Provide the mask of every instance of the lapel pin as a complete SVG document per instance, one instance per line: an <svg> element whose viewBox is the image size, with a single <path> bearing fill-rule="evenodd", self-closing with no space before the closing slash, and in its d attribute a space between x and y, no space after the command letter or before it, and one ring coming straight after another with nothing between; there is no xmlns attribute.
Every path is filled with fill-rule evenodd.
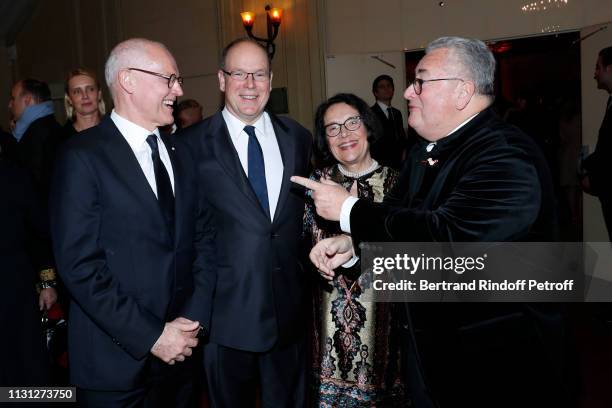
<svg viewBox="0 0 612 408"><path fill-rule="evenodd" d="M430 157L425 160L420 161L423 165L427 165L431 167L433 167L437 165L439 161L438 159L434 159Z"/></svg>

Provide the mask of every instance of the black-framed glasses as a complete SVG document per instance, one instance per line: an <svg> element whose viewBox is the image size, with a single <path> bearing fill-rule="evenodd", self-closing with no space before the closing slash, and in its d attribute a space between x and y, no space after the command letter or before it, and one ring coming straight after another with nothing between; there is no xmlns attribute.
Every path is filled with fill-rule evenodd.
<svg viewBox="0 0 612 408"><path fill-rule="evenodd" d="M246 81L250 74L255 82L264 82L269 80L270 76L269 72L264 70L253 72L246 72L238 70L236 71L227 71L223 69L220 70L233 79L237 81Z"/></svg>
<svg viewBox="0 0 612 408"><path fill-rule="evenodd" d="M464 82L465 82L465 80L460 78L456 78L452 77L454 78L441 78L424 80L419 78L415 78L408 86L413 86L416 95L420 95L422 92L422 87L424 83L431 82L441 81L454 80L458 80Z"/></svg>
<svg viewBox="0 0 612 408"><path fill-rule="evenodd" d="M129 70L133 70L145 73L166 79L168 82L168 88L172 88L175 83L178 82L182 87L183 83L183 77L179 76L175 74L167 75L138 68L126 68Z"/></svg>
<svg viewBox="0 0 612 408"><path fill-rule="evenodd" d="M359 129L362 123L362 119L361 116L353 116L355 117L350 117L345 120L343 124L333 123L329 124L324 127L326 135L329 137L335 137L339 135L341 131L341 127L344 126L346 130L351 131L355 131Z"/></svg>

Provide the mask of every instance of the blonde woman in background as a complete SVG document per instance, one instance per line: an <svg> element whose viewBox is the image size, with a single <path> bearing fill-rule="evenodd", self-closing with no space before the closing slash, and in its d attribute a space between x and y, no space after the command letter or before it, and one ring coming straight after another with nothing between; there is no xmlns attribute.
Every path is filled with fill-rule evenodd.
<svg viewBox="0 0 612 408"><path fill-rule="evenodd" d="M78 68L70 72L66 79L64 103L67 116L67 121L64 127L67 136L69 137L84 130L97 125L101 120L105 113L105 106L99 81L93 72L82 68Z"/></svg>

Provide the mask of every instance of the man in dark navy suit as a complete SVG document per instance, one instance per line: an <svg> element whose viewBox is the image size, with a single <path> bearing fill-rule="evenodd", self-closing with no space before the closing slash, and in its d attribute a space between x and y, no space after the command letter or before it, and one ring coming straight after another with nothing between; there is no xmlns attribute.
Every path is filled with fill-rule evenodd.
<svg viewBox="0 0 612 408"><path fill-rule="evenodd" d="M218 76L221 91L225 93L225 106L220 112L185 130L181 140L189 144L197 159L199 180L204 203L211 208L217 229L217 269L211 274L210 281L215 282L214 297L210 318L210 343L204 346L205 367L212 407L248 407L255 405L255 387L259 379L263 407L304 407L306 363L304 334L307 321L304 316L306 277L298 259L304 209L304 194L288 180L292 174L307 175L312 141L308 131L292 119L277 117L264 111L271 89L272 72L266 50L254 41L240 38L228 45L224 50Z"/></svg>
<svg viewBox="0 0 612 408"><path fill-rule="evenodd" d="M172 106L178 96L182 96L182 82L175 60L163 44L143 39L131 39L117 45L110 54L105 67L105 76L113 97L115 109L103 122L67 142L58 161L51 198L52 236L59 272L72 296L69 332L71 381L78 387L77 399L84 407L192 407L195 402L191 386L193 380L189 357L197 344L202 320L210 294L206 293L207 262L211 261L213 233L206 214L197 207L196 190L189 154L171 145L158 128L173 121Z"/></svg>

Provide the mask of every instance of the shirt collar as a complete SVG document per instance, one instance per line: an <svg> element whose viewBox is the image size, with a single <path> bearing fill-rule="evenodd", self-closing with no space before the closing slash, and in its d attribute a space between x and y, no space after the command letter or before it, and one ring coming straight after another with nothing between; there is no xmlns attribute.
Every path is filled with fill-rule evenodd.
<svg viewBox="0 0 612 408"><path fill-rule="evenodd" d="M386 105L386 104L378 100L376 102L386 115L388 113L387 110L387 109L391 107L390 105Z"/></svg>
<svg viewBox="0 0 612 408"><path fill-rule="evenodd" d="M445 136L446 137L438 140L439 141L433 142L428 142L426 145L426 150L427 152L431 152L436 145L442 140L454 133L464 126L479 114L477 113L467 119L460 124Z"/></svg>
<svg viewBox="0 0 612 408"><path fill-rule="evenodd" d="M231 113L225 106L221 113L227 125L231 139L237 139L247 124L243 122L238 118ZM263 112L263 114L258 118L256 122L251 125L255 128L257 133L259 137L263 136L265 137L270 132L267 132L267 127L269 126L270 120L267 112Z"/></svg>
<svg viewBox="0 0 612 408"><path fill-rule="evenodd" d="M450 132L445 136L447 136L451 135L464 126L475 117L479 114L477 113L468 118L460 124Z"/></svg>
<svg viewBox="0 0 612 408"><path fill-rule="evenodd" d="M119 130L133 150L141 150L149 147L145 140L150 134L154 134L159 138L160 135L157 127L152 132L128 120L120 115L113 109L111 114L111 118Z"/></svg>

